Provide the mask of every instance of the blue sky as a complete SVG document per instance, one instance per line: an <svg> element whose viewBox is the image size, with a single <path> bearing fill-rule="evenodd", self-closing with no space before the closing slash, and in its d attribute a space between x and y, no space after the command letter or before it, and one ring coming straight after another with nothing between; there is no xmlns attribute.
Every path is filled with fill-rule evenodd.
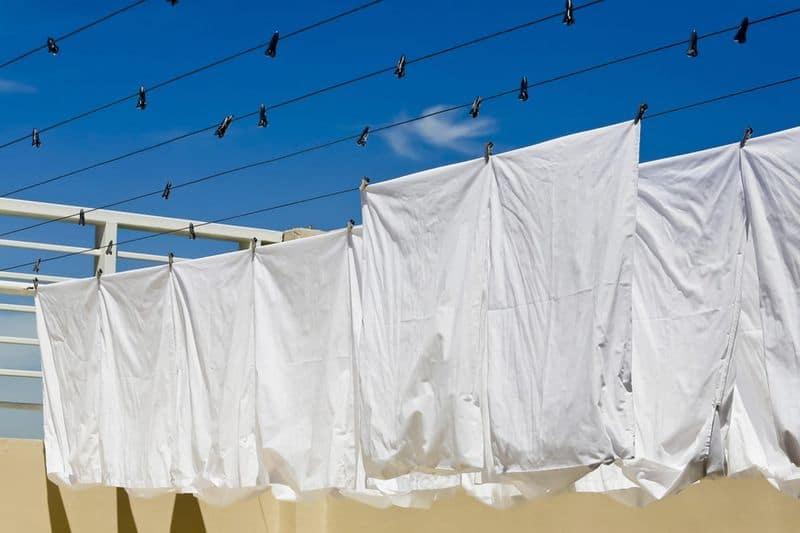
<svg viewBox="0 0 800 533"><path fill-rule="evenodd" d="M703 33L799 6L800 1L754 0L641 2L610 0L576 12L576 25L565 28L558 19L412 66L402 81L389 74L273 111L268 129L256 129L257 117L233 124L222 141L209 133L17 195L26 199L93 206L162 187L167 179L178 182L284 153L408 117L514 87L523 74L536 81L689 36L691 28ZM800 14L750 27L747 45L735 45L732 34L701 41L699 57L691 59L682 47L532 90L524 105L513 96L485 103L476 121L462 111L371 137L366 149L348 143L176 191L168 202L156 197L125 205L121 209L196 220L212 219L356 185L364 174L380 180L481 155L483 142L491 139L500 151L632 118L641 100L654 112L743 88L800 74L796 51ZM15 188L219 121L225 114L243 114L325 85L393 64L401 53L414 57L563 9L563 1L386 0L376 7L280 43L275 60L255 52L148 95L147 111L135 110L135 100L42 135L42 148L34 150L28 141L0 151L2 191ZM152 1L61 43L56 58L43 51L0 71L0 143L127 93L266 40L275 29L285 33L355 5L360 2L278 2L183 0L175 7L163 0ZM642 140L642 161L737 141L749 124L759 136L800 123L800 82L645 122ZM127 2L11 0L0 7L0 62ZM308 225L329 230L359 216L358 194L354 194L257 215L235 223L279 229ZM92 245L91 230L54 224L13 238ZM143 242L137 250L193 256L214 251L201 243L164 238ZM32 254L1 249L0 266L36 259ZM47 274L75 274L84 263L46 263ZM18 227L23 221L1 220L0 231Z"/></svg>

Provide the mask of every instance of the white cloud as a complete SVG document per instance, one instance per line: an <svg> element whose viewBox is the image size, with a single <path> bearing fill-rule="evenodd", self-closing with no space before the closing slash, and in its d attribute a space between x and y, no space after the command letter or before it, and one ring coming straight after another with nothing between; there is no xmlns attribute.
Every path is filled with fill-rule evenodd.
<svg viewBox="0 0 800 533"><path fill-rule="evenodd" d="M444 113L426 118L412 123L387 130L384 136L393 152L401 156L417 159L421 158L425 147L444 149L466 154L478 154L486 136L495 130L495 120L485 117L471 118L462 110L465 116L461 116L454 113ZM437 105L423 111L422 115L436 112L447 108L449 106ZM398 121L406 120L407 116L397 117Z"/></svg>
<svg viewBox="0 0 800 533"><path fill-rule="evenodd" d="M36 88L30 85L21 82L17 82L12 80L8 80L0 79L0 93L32 94L37 92Z"/></svg>

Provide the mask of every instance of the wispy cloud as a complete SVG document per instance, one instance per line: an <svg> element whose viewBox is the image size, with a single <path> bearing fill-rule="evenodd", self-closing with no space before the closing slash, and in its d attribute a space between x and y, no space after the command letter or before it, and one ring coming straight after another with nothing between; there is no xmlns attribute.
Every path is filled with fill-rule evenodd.
<svg viewBox="0 0 800 533"><path fill-rule="evenodd" d="M386 131L385 138L391 148L396 154L406 157L418 159L424 156L425 147L449 150L466 154L477 154L486 136L495 130L495 122L492 118L482 117L475 118L458 116L453 113L444 113ZM433 113L449 107L444 105L438 105L424 110L422 114ZM400 116L397 121L406 120L408 116Z"/></svg>
<svg viewBox="0 0 800 533"><path fill-rule="evenodd" d="M17 94L29 94L36 93L37 91L36 87L24 83L11 80L0 79L0 93Z"/></svg>

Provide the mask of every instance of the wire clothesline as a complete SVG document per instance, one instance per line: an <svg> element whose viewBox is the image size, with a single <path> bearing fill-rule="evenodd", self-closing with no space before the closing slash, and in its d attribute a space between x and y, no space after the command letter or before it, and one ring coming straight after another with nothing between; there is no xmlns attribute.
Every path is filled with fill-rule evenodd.
<svg viewBox="0 0 800 533"><path fill-rule="evenodd" d="M0 194L0 197L6 197L63 179L144 153L163 146L195 136L202 133L212 131L218 127L218 121L212 124L126 153L13 189ZM523 29L563 16L560 12L531 20L425 54L419 57L408 59L404 62L406 66L425 61ZM313 97L394 71L397 65L392 65L342 81L334 83L294 97L266 106L270 111L290 105ZM259 110L240 114L234 114L232 119L233 123L259 114ZM601 3L605 0L594 0L573 9L577 10Z"/></svg>
<svg viewBox="0 0 800 533"><path fill-rule="evenodd" d="M161 236L189 232L206 225L220 223L296 205L338 196L359 190L360 186L347 188L253 210L198 223L191 223L181 228L153 233L125 240L96 245L92 247L2 268L0 270L9 271L75 256L93 252L104 248L111 250L125 244L129 244ZM754 86L706 99L670 108L644 116L641 120L649 120L690 109L786 84L800 81L800 74L795 76ZM371 130L378 132L440 114L468 107L473 104L456 106ZM303 153L324 148L348 140L356 139L359 135L354 135L305 149L294 153ZM517 90L501 92L486 98L485 100L501 97ZM292 156L286 153L282 158Z"/></svg>
<svg viewBox="0 0 800 533"><path fill-rule="evenodd" d="M135 150L48 178L27 184L5 192L0 197L7 197L111 164L217 128L217 123L164 140ZM686 44L686 40L679 40L600 63L549 78L533 82L528 87L535 87L549 84L656 53ZM415 58L407 61L407 65L429 59L460 48L487 40L561 15L557 14L530 21ZM325 92L392 71L396 67L389 67L359 76L312 91L269 106L269 109L276 109ZM750 25L766 22L800 12L800 8L781 12L753 20ZM738 26L730 26L698 36L698 40L718 36L735 30ZM260 112L258 110L238 116L234 121L254 116ZM39 225L22 227L0 235L5 236ZM574 9L588 7L604 0L597 0Z"/></svg>
<svg viewBox="0 0 800 533"><path fill-rule="evenodd" d="M72 30L58 37L53 38L55 42L60 42L102 23L130 10L146 2L148 0L137 0L90 22ZM0 64L0 69L4 68L17 62L41 50L48 49L48 44L42 44L23 53Z"/></svg>
<svg viewBox="0 0 800 533"><path fill-rule="evenodd" d="M170 78L147 87L147 92L152 92L181 80L218 66L245 55L264 48L269 45L271 41L265 41L251 47L247 48ZM47 126L35 129L39 134L49 131L92 115L138 97L138 91L110 101ZM384 0L372 0L368 2L284 34L279 37L281 41L285 40L321 26L331 23L345 17L352 15L381 3ZM28 133L0 145L0 150L29 139L31 135Z"/></svg>

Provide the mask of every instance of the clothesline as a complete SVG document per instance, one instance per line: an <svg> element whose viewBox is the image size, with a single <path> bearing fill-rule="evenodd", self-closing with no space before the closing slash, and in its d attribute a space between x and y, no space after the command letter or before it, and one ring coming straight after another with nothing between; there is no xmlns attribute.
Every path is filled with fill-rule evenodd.
<svg viewBox="0 0 800 533"><path fill-rule="evenodd" d="M750 87L710 98L649 114L649 119L665 116L674 113L786 84L800 81L800 75ZM268 164L353 140L357 136L348 136L308 147L266 160L223 171L191 180L171 187L172 188L191 185L257 166ZM322 199L338 196L357 190L356 186L274 205L241 213L230 215L201 223L190 223L195 227L234 220L241 218ZM159 189L97 207L85 209L71 215L50 219L0 233L2 237L55 222L80 218L81 212L88 213L96 210L114 207L144 198L162 194L163 190ZM101 243L94 247L9 266L0 270L10 271L33 266L38 263L53 261L91 252L107 247L110 243ZM188 222L184 228L154 233L134 238L111 243L111 249L118 249L120 245L133 243L164 235L188 233L190 226ZM465 104L424 114L414 118L390 124L374 130L378 132L407 124L413 121L422 120L431 116L467 107L472 104ZM500 93L496 96L501 96L515 93L517 89ZM648 114L641 119L648 120Z"/></svg>
<svg viewBox="0 0 800 533"><path fill-rule="evenodd" d="M140 492L188 491L219 504L270 488L282 498L301 498L331 490L372 504L425 505L458 488L495 507L572 488L626 496L632 504L663 498L707 475L757 473L788 494L800 494L794 444L800 422L792 406L800 375L796 374L800 300L795 214L800 206L800 127L702 152L639 165L639 123L627 122L508 152L369 185L362 193L363 226L220 256L39 287L36 300L44 380L45 441L48 476L63 485L106 484Z"/></svg>

